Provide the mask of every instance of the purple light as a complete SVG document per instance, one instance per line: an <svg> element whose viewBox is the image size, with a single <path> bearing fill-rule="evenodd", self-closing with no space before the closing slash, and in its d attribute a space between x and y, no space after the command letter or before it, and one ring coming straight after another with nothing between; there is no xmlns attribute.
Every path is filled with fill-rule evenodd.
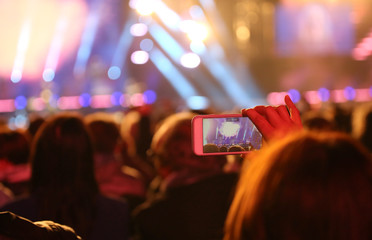
<svg viewBox="0 0 372 240"><path fill-rule="evenodd" d="M121 92L114 92L111 96L111 102L113 106L119 106L121 104L120 101L120 100L123 95Z"/></svg>
<svg viewBox="0 0 372 240"><path fill-rule="evenodd" d="M301 98L301 95L299 91L295 89L292 89L288 91L288 93L292 101L295 103L299 102Z"/></svg>
<svg viewBox="0 0 372 240"><path fill-rule="evenodd" d="M15 105L16 109L20 110L26 108L27 104L27 100L26 97L22 96L17 96L19 97L16 97L15 101Z"/></svg>
<svg viewBox="0 0 372 240"><path fill-rule="evenodd" d="M344 91L344 95L346 99L350 101L353 100L355 100L353 99L357 96L356 95L355 89L349 86L345 88Z"/></svg>
<svg viewBox="0 0 372 240"><path fill-rule="evenodd" d="M147 104L152 104L156 101L157 97L156 93L152 90L148 90L144 92L143 95L144 102Z"/></svg>
<svg viewBox="0 0 372 240"><path fill-rule="evenodd" d="M90 106L91 102L91 98L90 94L86 93L82 93L84 94L81 94L79 98L79 102L82 107L86 107Z"/></svg>
<svg viewBox="0 0 372 240"><path fill-rule="evenodd" d="M318 94L321 101L324 102L328 101L330 98L330 91L328 89L324 88L320 88L318 91Z"/></svg>

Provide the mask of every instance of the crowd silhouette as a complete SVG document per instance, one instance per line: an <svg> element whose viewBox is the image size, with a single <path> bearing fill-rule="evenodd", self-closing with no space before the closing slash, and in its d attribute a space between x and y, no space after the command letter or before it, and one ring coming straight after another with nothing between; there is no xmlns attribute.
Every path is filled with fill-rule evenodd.
<svg viewBox="0 0 372 240"><path fill-rule="evenodd" d="M94 239L163 240L207 240L280 239L372 239L372 168L370 131L372 122L370 104L364 104L347 110L338 105L320 109L298 109L287 95L283 106L259 106L241 111L242 115L251 119L265 139L261 149L255 149L250 146L219 146L211 144L205 146L204 152L226 152L226 155L196 156L192 150L191 120L197 114L191 111L173 112L155 120L150 106L130 109L124 112L122 118L115 118L113 114L100 112L85 115L77 112L64 112L42 117L32 117L28 128L12 130L3 125L0 130L0 239ZM248 154L229 155L229 152L239 152L251 150Z"/></svg>

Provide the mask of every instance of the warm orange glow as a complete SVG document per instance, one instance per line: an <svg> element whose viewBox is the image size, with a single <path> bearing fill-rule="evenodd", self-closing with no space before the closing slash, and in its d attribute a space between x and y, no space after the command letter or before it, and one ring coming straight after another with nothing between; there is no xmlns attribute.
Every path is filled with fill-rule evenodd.
<svg viewBox="0 0 372 240"><path fill-rule="evenodd" d="M45 65L45 61L51 46L51 42L56 32L56 27L59 21L63 19L67 22L66 33L62 36L67 36L63 40L63 44L60 56L57 56L60 63L64 61L78 46L82 30L83 30L88 9L84 1L80 0L66 0L62 1L54 0L36 0L32 1L22 0L13 0L11 1L0 1L0 27L1 31L0 46L0 50L1 54L0 59L0 76L9 79L14 65L22 29L25 23L29 20L30 28L27 46L24 52L23 71L23 79L32 80L38 80L42 79L42 72Z"/></svg>

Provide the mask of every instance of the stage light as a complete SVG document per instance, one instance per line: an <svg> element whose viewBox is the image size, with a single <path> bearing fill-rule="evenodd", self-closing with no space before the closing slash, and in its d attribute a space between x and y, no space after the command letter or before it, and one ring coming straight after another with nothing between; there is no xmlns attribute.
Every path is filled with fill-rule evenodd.
<svg viewBox="0 0 372 240"><path fill-rule="evenodd" d="M52 100L53 95L52 91L49 89L44 89L41 93L40 95L42 99L46 102L50 102L51 98Z"/></svg>
<svg viewBox="0 0 372 240"><path fill-rule="evenodd" d="M143 36L148 32L148 28L147 25L146 25L142 23L135 23L137 24L133 24L130 28L130 33L134 36L138 37Z"/></svg>
<svg viewBox="0 0 372 240"><path fill-rule="evenodd" d="M287 92L272 92L267 95L267 102L271 105L280 105L284 104L284 96L287 95Z"/></svg>
<svg viewBox="0 0 372 240"><path fill-rule="evenodd" d="M292 89L288 91L288 93L292 101L295 103L299 102L301 98L301 95L299 91L295 89Z"/></svg>
<svg viewBox="0 0 372 240"><path fill-rule="evenodd" d="M83 31L79 48L77 54L76 61L74 67L74 72L75 76L80 77L85 73L86 68L92 49L95 37L98 30L100 19L102 14L99 6L94 6L93 11L89 13L84 31Z"/></svg>
<svg viewBox="0 0 372 240"><path fill-rule="evenodd" d="M119 78L121 75L121 69L117 66L111 66L108 71L108 75L109 79L114 80L120 79Z"/></svg>
<svg viewBox="0 0 372 240"><path fill-rule="evenodd" d="M14 103L17 110L20 110L26 108L27 104L27 100L25 96L17 96Z"/></svg>
<svg viewBox="0 0 372 240"><path fill-rule="evenodd" d="M226 137L233 137L237 135L240 129L240 124L232 122L223 122L220 127L220 130L219 130L222 135Z"/></svg>
<svg viewBox="0 0 372 240"><path fill-rule="evenodd" d="M371 100L370 93L369 95L369 90L368 88L366 89L355 89L355 96L354 101L361 102L366 102Z"/></svg>
<svg viewBox="0 0 372 240"><path fill-rule="evenodd" d="M28 122L28 118L24 115L22 114L20 114L16 116L15 119L14 124L16 129L17 128L25 128Z"/></svg>
<svg viewBox="0 0 372 240"><path fill-rule="evenodd" d="M46 61L43 73L43 77L44 81L49 82L53 80L55 76L55 72L57 68L58 64L58 60L60 59L62 46L63 46L63 41L67 35L66 33L68 28L68 24L67 17L65 16L61 16L58 22L55 32Z"/></svg>
<svg viewBox="0 0 372 240"><path fill-rule="evenodd" d="M144 39L140 42L140 46L141 50L149 52L150 51L151 51L154 45L153 41L149 39Z"/></svg>
<svg viewBox="0 0 372 240"><path fill-rule="evenodd" d="M145 103L148 104L152 104L156 101L157 97L156 93L152 90L146 90L143 94L143 98Z"/></svg>
<svg viewBox="0 0 372 240"><path fill-rule="evenodd" d="M333 102L338 103L343 103L347 101L346 97L345 96L345 89L341 90L333 90L331 93L331 97L332 95Z"/></svg>
<svg viewBox="0 0 372 240"><path fill-rule="evenodd" d="M58 99L57 103L58 107L62 110L72 110L79 109L83 106L80 103L80 97L78 96L66 96Z"/></svg>
<svg viewBox="0 0 372 240"><path fill-rule="evenodd" d="M190 109L195 110L203 110L207 109L210 105L210 103L209 99L203 96L192 96L187 99L187 104Z"/></svg>
<svg viewBox="0 0 372 240"><path fill-rule="evenodd" d="M113 106L112 101L111 95L96 95L91 98L91 107L96 109L99 108L109 108Z"/></svg>
<svg viewBox="0 0 372 240"><path fill-rule="evenodd" d="M45 69L43 73L43 77L44 81L49 82L53 80L55 76L55 74L54 70L49 68L50 69Z"/></svg>
<svg viewBox="0 0 372 240"><path fill-rule="evenodd" d="M186 33L188 37L191 41L203 41L207 38L208 34L208 30L206 26L202 24L192 20L185 20L181 22L180 23L179 28L181 29L180 30Z"/></svg>
<svg viewBox="0 0 372 240"><path fill-rule="evenodd" d="M24 65L27 51L30 40L31 28L31 23L30 19L24 22L21 31L20 36L18 40L17 51L12 72L11 75L11 81L15 83L19 82L22 78Z"/></svg>
<svg viewBox="0 0 372 240"><path fill-rule="evenodd" d="M178 61L181 57L184 52L185 52L182 46L166 31L160 26L157 24L152 24L149 29L150 34L152 35L155 40L160 46L174 61Z"/></svg>
<svg viewBox="0 0 372 240"><path fill-rule="evenodd" d="M111 64L111 66L116 66L120 69L124 69L125 62L128 55L128 52L132 43L134 38L132 34L130 32L130 28L136 21L135 16L136 18L137 14L130 12L126 22L121 32L120 38L115 50L114 53ZM125 72L121 72L121 74L125 75Z"/></svg>
<svg viewBox="0 0 372 240"><path fill-rule="evenodd" d="M49 68L56 69L53 67L55 62L65 62L65 60L70 59L71 55L76 49L80 37L80 33L83 27L87 9L87 3L83 0L66 1L54 0L39 0L31 3L23 0L17 0L15 1L0 1L0 15L3 19L0 23L1 35L2 33L0 48L1 55L0 62L1 67L0 72L1 77L7 79L10 77L13 82L26 81L40 81L44 69ZM68 31L68 36L62 31L58 33L64 26ZM49 66L48 58L54 60ZM62 46L64 49L57 49Z"/></svg>
<svg viewBox="0 0 372 240"><path fill-rule="evenodd" d="M13 70L11 74L11 81L14 83L18 83L22 78L22 72L19 70Z"/></svg>
<svg viewBox="0 0 372 240"><path fill-rule="evenodd" d="M330 98L330 91L328 89L324 88L320 88L318 91L318 95L321 101L324 102L328 101Z"/></svg>
<svg viewBox="0 0 372 240"><path fill-rule="evenodd" d="M344 91L344 95L346 99L350 101L353 100L354 100L354 99L356 95L355 89L349 86L345 88Z"/></svg>
<svg viewBox="0 0 372 240"><path fill-rule="evenodd" d="M193 86L184 75L180 72L178 70L164 54L159 50L155 48L156 49L153 49L150 55L150 59L159 70L166 78L169 82L183 99L185 100L192 96L198 95L195 88Z"/></svg>
<svg viewBox="0 0 372 240"><path fill-rule="evenodd" d="M197 54L193 53L187 53L183 55L180 60L181 65L187 68L197 68L195 67L199 66L200 62L201 61L199 56Z"/></svg>
<svg viewBox="0 0 372 240"><path fill-rule="evenodd" d="M123 94L120 98L120 105L124 107L129 107L130 105L130 96L127 94Z"/></svg>
<svg viewBox="0 0 372 240"><path fill-rule="evenodd" d="M84 93L80 95L79 99L79 103L82 107L86 107L90 106L91 102L91 95L87 93Z"/></svg>
<svg viewBox="0 0 372 240"><path fill-rule="evenodd" d="M121 104L120 101L120 100L123 95L123 93L119 92L114 92L111 96L111 102L113 106L119 106Z"/></svg>
<svg viewBox="0 0 372 240"><path fill-rule="evenodd" d="M43 111L45 109L46 105L46 104L43 98L32 98L30 101L30 106L31 110L36 111Z"/></svg>
<svg viewBox="0 0 372 240"><path fill-rule="evenodd" d="M194 5L190 7L189 12L190 16L195 19L204 19L205 17L204 13L201 7L197 5Z"/></svg>
<svg viewBox="0 0 372 240"><path fill-rule="evenodd" d="M138 93L134 94L130 97L130 103L134 106L136 107L143 106L145 103L143 95L144 94Z"/></svg>
<svg viewBox="0 0 372 240"><path fill-rule="evenodd" d="M135 64L145 64L149 59L149 54L147 52L143 51L136 51L132 53L131 57L131 61Z"/></svg>
<svg viewBox="0 0 372 240"><path fill-rule="evenodd" d="M130 0L129 2L129 6L133 9L135 9L139 14L144 16L151 15L157 7L157 4L160 2L157 0Z"/></svg>
<svg viewBox="0 0 372 240"><path fill-rule="evenodd" d="M192 41L190 44L190 49L195 53L201 55L199 54L204 54L207 50L207 49L203 42L199 41Z"/></svg>
<svg viewBox="0 0 372 240"><path fill-rule="evenodd" d="M304 95L306 100L308 103L313 105L320 104L321 102L321 100L319 96L318 91L306 91Z"/></svg>
<svg viewBox="0 0 372 240"><path fill-rule="evenodd" d="M237 39L239 39L241 41L246 41L250 39L251 34L249 28L246 26L241 26L237 27L236 31L236 35Z"/></svg>
<svg viewBox="0 0 372 240"><path fill-rule="evenodd" d="M0 101L0 112L14 112L15 110L15 104L14 99L3 99L1 100Z"/></svg>
<svg viewBox="0 0 372 240"><path fill-rule="evenodd" d="M157 7L155 11L157 15L167 28L171 29L172 30L179 30L178 27L180 23L181 19L179 15L165 4L161 1L158 1L156 5L157 5Z"/></svg>

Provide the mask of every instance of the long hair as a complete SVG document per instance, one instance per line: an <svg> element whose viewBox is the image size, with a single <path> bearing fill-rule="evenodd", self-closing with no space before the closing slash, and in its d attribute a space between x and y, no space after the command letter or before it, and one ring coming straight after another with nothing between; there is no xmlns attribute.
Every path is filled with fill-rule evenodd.
<svg viewBox="0 0 372 240"><path fill-rule="evenodd" d="M225 224L225 240L256 239L372 239L372 162L370 156L360 143L345 134L339 133L319 133L303 132L296 135L292 135L261 150L252 160L246 171L243 171Z"/></svg>
<svg viewBox="0 0 372 240"><path fill-rule="evenodd" d="M94 177L93 158L93 150L89 133L80 115L76 113L63 113L50 118L40 128L35 137L31 151L32 174L31 181L31 193L35 194L38 198L40 219L48 219L71 226L80 234L84 237L88 231L93 217L94 199L98 192L97 184Z"/></svg>

